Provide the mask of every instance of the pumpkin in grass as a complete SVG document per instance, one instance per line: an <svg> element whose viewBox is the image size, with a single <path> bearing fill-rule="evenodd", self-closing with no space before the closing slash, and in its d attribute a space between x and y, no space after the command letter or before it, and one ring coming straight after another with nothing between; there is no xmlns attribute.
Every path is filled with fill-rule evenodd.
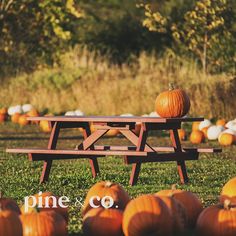
<svg viewBox="0 0 236 236"><path fill-rule="evenodd" d="M220 198L220 202L223 203L227 199L231 201L231 203L236 204L236 177L235 177L231 179L224 185L224 186L221 193Z"/></svg>
<svg viewBox="0 0 236 236"><path fill-rule="evenodd" d="M61 215L66 220L64 221L68 222L68 210L67 208L63 208L58 205L58 197L53 194L54 193L48 192L40 192L32 196L35 197L36 201L36 206L39 212L40 211L54 211ZM21 212L24 214L30 213L35 211L35 207L29 207L33 205L33 198L29 197L28 202L28 211L26 212L25 206L24 204L21 208ZM37 206L42 199L42 207ZM47 205L48 202L48 206ZM46 205L47 207L45 207ZM54 207L55 206L57 207Z"/></svg>
<svg viewBox="0 0 236 236"><path fill-rule="evenodd" d="M2 193L0 191L0 201L1 209L3 210L7 210L16 212L18 215L21 214L20 208L19 207L15 201L9 198L3 197Z"/></svg>
<svg viewBox="0 0 236 236"><path fill-rule="evenodd" d="M6 107L2 107L0 110L0 114L7 115L7 113L8 109Z"/></svg>
<svg viewBox="0 0 236 236"><path fill-rule="evenodd" d="M190 135L190 141L194 144L199 144L203 142L204 140L204 134L203 132L199 130L194 130L196 131L192 131Z"/></svg>
<svg viewBox="0 0 236 236"><path fill-rule="evenodd" d="M20 115L20 118L19 116L18 122L20 126L24 126L29 124L29 123L28 119L27 121L28 115L23 114L25 115Z"/></svg>
<svg viewBox="0 0 236 236"><path fill-rule="evenodd" d="M47 133L51 132L52 129L50 125L50 122L49 122L45 120L41 120L39 124L40 127L43 132Z"/></svg>
<svg viewBox="0 0 236 236"><path fill-rule="evenodd" d="M202 204L200 200L197 196L197 195L191 192L179 189L176 189L175 184L174 186L173 184L172 189L164 190L162 190L155 194L158 196L170 196L182 203L183 205L186 209L188 221L188 226L189 228L193 228L195 226L197 219L203 208Z"/></svg>
<svg viewBox="0 0 236 236"><path fill-rule="evenodd" d="M122 222L123 212L119 210L115 209L107 209L100 207L98 208L94 208L88 211L85 215L83 219L83 231L85 236L90 236L94 235L99 236L109 235L114 236L121 236L123 235L122 228Z"/></svg>
<svg viewBox="0 0 236 236"><path fill-rule="evenodd" d="M218 138L218 142L219 140L220 145L225 146L229 146L233 144L234 142L234 136L232 134L226 133L221 133Z"/></svg>
<svg viewBox="0 0 236 236"><path fill-rule="evenodd" d="M20 113L16 113L11 116L11 121L14 123L18 123L20 116L21 116Z"/></svg>
<svg viewBox="0 0 236 236"><path fill-rule="evenodd" d="M192 131L200 130L199 129L200 122L198 121L196 121L192 123Z"/></svg>
<svg viewBox="0 0 236 236"><path fill-rule="evenodd" d="M204 209L202 213L200 215L197 221L196 227L196 231L198 236L235 236L236 234L236 205L231 204L230 200L225 200L224 204L220 204L208 207L209 208Z"/></svg>
<svg viewBox="0 0 236 236"><path fill-rule="evenodd" d="M48 211L38 212L37 212L36 208L35 211L27 214L22 214L20 217L22 223L23 231L23 235L26 236L66 236L67 234L67 226L65 221L62 216L54 211Z"/></svg>
<svg viewBox="0 0 236 236"><path fill-rule="evenodd" d="M187 227L187 213L185 208L183 205L183 204L173 197L167 196L159 196L159 197L166 205L170 211L172 215L173 221L173 232L175 232L175 235L182 235L186 229Z"/></svg>
<svg viewBox="0 0 236 236"><path fill-rule="evenodd" d="M22 236L23 234L22 229L22 225L19 217L18 214L13 211L6 210L2 210L1 207L1 203L0 205L0 235L3 236Z"/></svg>
<svg viewBox="0 0 236 236"><path fill-rule="evenodd" d="M6 118L6 115L5 114L1 114L0 112L0 123L1 123L5 122Z"/></svg>
<svg viewBox="0 0 236 236"><path fill-rule="evenodd" d="M101 199L106 196L108 196L112 198L114 202L113 207L120 210L124 210L127 204L130 200L130 198L128 194L123 188L123 187L118 184L110 182L111 181L101 181L92 186L88 192L86 197L85 199L84 206L82 210L82 214L84 215L92 208L90 204L91 198L95 206L101 206ZM97 196L100 199L96 199ZM108 199L104 199L108 201L110 200Z"/></svg>
<svg viewBox="0 0 236 236"><path fill-rule="evenodd" d="M216 125L219 126L225 126L226 124L226 120L224 119L219 119L218 121L217 119Z"/></svg>
<svg viewBox="0 0 236 236"><path fill-rule="evenodd" d="M143 195L130 201L124 211L123 216L123 223L122 225L125 236L139 236L154 235L158 235L162 236L163 235L167 236L172 235L173 229L173 219L170 211L166 205L159 197L152 195Z"/></svg>
<svg viewBox="0 0 236 236"><path fill-rule="evenodd" d="M159 94L156 99L155 106L157 114L159 114L161 118L162 117L170 118L181 117L185 116L188 112L190 108L190 100L188 96L184 90L180 89L175 89L171 83L169 86L169 91L166 91Z"/></svg>

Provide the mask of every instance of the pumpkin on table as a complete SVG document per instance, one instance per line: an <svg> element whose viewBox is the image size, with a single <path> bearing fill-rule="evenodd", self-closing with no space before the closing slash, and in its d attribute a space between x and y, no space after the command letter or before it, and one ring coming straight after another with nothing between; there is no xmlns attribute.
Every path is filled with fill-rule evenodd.
<svg viewBox="0 0 236 236"><path fill-rule="evenodd" d="M190 135L190 141L194 144L199 144L203 142L205 137L204 138L204 134L203 132L199 130L194 130L196 131L192 131L192 133Z"/></svg>
<svg viewBox="0 0 236 236"><path fill-rule="evenodd" d="M172 235L173 229L173 219L170 211L166 205L159 197L150 194L148 195L142 195L137 198L130 201L127 206L123 214L123 223L122 225L125 236L139 236L154 235L167 236Z"/></svg>
<svg viewBox="0 0 236 236"><path fill-rule="evenodd" d="M162 190L155 194L158 196L170 196L182 203L182 204L186 209L188 221L188 226L189 228L193 228L195 226L197 219L199 215L203 209L202 203L201 202L197 196L197 195L191 192L179 189L176 189L175 184L174 186L173 184L172 189Z"/></svg>
<svg viewBox="0 0 236 236"><path fill-rule="evenodd" d="M185 116L188 112L190 108L190 100L188 96L184 90L180 89L175 89L172 83L169 86L169 91L166 91L159 94L156 99L155 105L156 111L160 116L160 117L171 118L181 117Z"/></svg>
<svg viewBox="0 0 236 236"><path fill-rule="evenodd" d="M22 225L19 217L17 213L13 211L9 210L3 210L0 202L0 235L3 236L22 236L23 234L22 229Z"/></svg>
<svg viewBox="0 0 236 236"><path fill-rule="evenodd" d="M44 211L38 212L36 208L33 209L35 210L30 213L20 215L23 229L23 235L26 236L67 236L67 227L66 222L62 216L56 212L54 211Z"/></svg>
<svg viewBox="0 0 236 236"><path fill-rule="evenodd" d="M111 209L111 208L107 209L100 207L98 208L94 208L88 211L85 215L83 219L83 231L85 236L90 236L94 235L99 236L109 235L114 236L121 236L123 235L122 230L122 222L123 212L119 210L115 209Z"/></svg>
<svg viewBox="0 0 236 236"><path fill-rule="evenodd" d="M82 210L82 214L84 215L92 208L90 204L90 201L92 197L96 196L100 198L99 202L95 197L93 201L95 205L100 205L101 207L101 199L106 196L110 196L113 200L114 202L113 207L115 207L120 210L124 210L127 204L130 200L130 198L128 194L123 188L123 187L118 184L110 182L111 181L101 181L92 186L88 192L86 197L85 199L84 206Z"/></svg>
<svg viewBox="0 0 236 236"><path fill-rule="evenodd" d="M49 192L42 192L44 193L40 193L33 195L35 197L36 201L36 206L39 212L40 211L54 211L61 215L66 220L64 221L68 222L68 210L69 209L60 207L58 203L58 196L55 196L53 193ZM31 212L35 212L35 207L29 207L33 205L33 200L34 199L30 198L28 200L28 211L26 212L25 206L24 204L21 208L21 212L24 214L30 213ZM41 198L42 200L42 207L39 207L38 205ZM54 201L55 201L56 203L56 207L54 207ZM47 203L49 204L47 205L49 206L45 207ZM53 199L56 199L56 201L55 200Z"/></svg>
<svg viewBox="0 0 236 236"><path fill-rule="evenodd" d="M224 204L220 204L213 206L211 206L203 210L199 217L197 221L196 228L197 235L202 236L235 236L236 234L236 206L231 204L232 203L228 200L224 200Z"/></svg>
<svg viewBox="0 0 236 236"><path fill-rule="evenodd" d="M221 193L220 198L220 202L223 203L224 203L225 200L230 200L232 204L236 204L236 177L233 177L235 178L230 179L224 186Z"/></svg>

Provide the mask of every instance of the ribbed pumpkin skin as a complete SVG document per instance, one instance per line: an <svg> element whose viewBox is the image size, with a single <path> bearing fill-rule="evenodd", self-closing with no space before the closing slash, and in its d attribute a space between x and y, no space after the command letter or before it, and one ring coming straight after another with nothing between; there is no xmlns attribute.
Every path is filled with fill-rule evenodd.
<svg viewBox="0 0 236 236"><path fill-rule="evenodd" d="M155 105L156 111L161 117L170 118L182 117L186 115L188 112L190 108L190 102L189 98L185 92L186 91L184 91L180 89L175 89L167 91L166 91L159 94L156 99Z"/></svg>
<svg viewBox="0 0 236 236"><path fill-rule="evenodd" d="M235 177L231 179L224 185L224 186L221 193L220 198L220 202L223 204L226 199L230 200L232 204L236 204L236 177Z"/></svg>
<svg viewBox="0 0 236 236"><path fill-rule="evenodd" d="M57 200L59 198L52 193L50 192L43 192L40 196L41 196L43 200L42 201L42 208L38 208L39 211L54 211L58 213L63 216L64 220L65 219L67 223L68 221L68 209L66 208L61 208L58 204L56 208L52 208L53 204L53 201L50 197L49 200L49 208L44 208L45 206L45 199L46 197L55 196ZM25 206L24 204L21 208L21 211L24 215L24 213L28 213L35 212L35 207L29 207L28 212L25 212ZM36 198L36 202L37 204L39 200L39 194L35 194L34 197ZM29 198L29 205L32 205L32 198ZM57 201L56 201L57 203L59 202Z"/></svg>
<svg viewBox="0 0 236 236"><path fill-rule="evenodd" d="M148 236L146 235L153 236L167 236L172 235L173 226L173 219L171 213L168 208L165 204L159 197L152 195L143 195L139 197L130 201L127 206L123 214L123 223L122 225L125 236Z"/></svg>
<svg viewBox="0 0 236 236"><path fill-rule="evenodd" d="M23 230L23 236L66 236L67 234L66 222L65 221L61 215L53 211L47 211L42 212L33 212L26 214L22 214L20 217L22 222Z"/></svg>
<svg viewBox="0 0 236 236"><path fill-rule="evenodd" d="M172 197L164 196L159 196L159 197L166 205L170 211L172 215L173 219L173 232L176 234L174 235L181 234L186 230L187 226L187 214L186 209L181 202L180 202L176 199Z"/></svg>
<svg viewBox="0 0 236 236"><path fill-rule="evenodd" d="M6 210L13 211L17 213L18 215L21 214L20 208L19 207L15 201L11 199L0 197L0 202L1 210L5 211Z"/></svg>
<svg viewBox="0 0 236 236"><path fill-rule="evenodd" d="M121 236L123 235L122 228L122 219L123 215L122 211L114 209L107 209L103 208L99 207L101 208L96 208L89 210L83 219L83 231L85 236L93 236L91 235L98 236Z"/></svg>
<svg viewBox="0 0 236 236"><path fill-rule="evenodd" d="M82 212L83 216L84 215L93 207L91 207L89 202L92 197L97 196L101 199L106 196L110 196L114 201L113 209L114 208L121 210L124 210L127 204L130 200L130 198L128 194L119 184L113 183L109 181L101 181L92 186L88 192L85 200L84 205ZM101 207L101 201L102 200L98 201L94 198L94 204L96 205L100 205Z"/></svg>
<svg viewBox="0 0 236 236"><path fill-rule="evenodd" d="M230 210L223 209L223 207L219 205L215 205L207 208L203 210L198 219L196 226L196 231L198 236L235 236L236 234L236 209L228 209Z"/></svg>
<svg viewBox="0 0 236 236"><path fill-rule="evenodd" d="M0 235L3 236L22 236L23 234L22 229L22 225L18 215L15 212L6 210L1 210L0 213Z"/></svg>
<svg viewBox="0 0 236 236"><path fill-rule="evenodd" d="M191 192L186 191L178 189L169 190L162 190L155 194L158 196L171 196L175 199L182 203L182 204L186 209L188 221L188 227L190 228L194 228L195 225L198 217L201 212L203 209L202 203L201 202L196 195Z"/></svg>

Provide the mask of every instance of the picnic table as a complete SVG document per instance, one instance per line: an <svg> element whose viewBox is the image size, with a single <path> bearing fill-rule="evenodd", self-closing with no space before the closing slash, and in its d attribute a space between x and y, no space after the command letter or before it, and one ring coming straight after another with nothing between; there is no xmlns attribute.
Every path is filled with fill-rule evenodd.
<svg viewBox="0 0 236 236"><path fill-rule="evenodd" d="M28 120L33 121L39 121L43 120L48 121L51 127L51 132L47 148L42 149L38 148L21 148L7 149L7 153L27 153L30 161L44 161L43 168L40 179L40 183L48 181L53 160L74 159L81 158L88 158L90 163L93 177L96 177L99 172L98 157L102 157L114 155L117 156L123 156L126 164L132 164L132 169L129 183L134 186L137 182L142 163L153 162L163 162L174 161L177 163L177 167L181 183L185 183L189 181L186 169L185 160L198 160L199 154L204 152L208 153L221 152L221 148L182 147L177 130L181 128L181 122L186 122L203 121L205 118L171 118L149 117L142 117L134 116L130 117L114 116L46 116L44 117L29 117ZM57 146L60 130L70 128L83 128L83 139L81 143L75 144L75 148L72 150L58 149ZM134 145L128 146L120 145L116 146L110 145L95 145L95 143L103 137L109 130L116 130ZM154 130L169 130L172 146L152 146L147 143L148 133ZM134 129L137 125L141 125L139 134L135 133ZM94 132L91 132L90 125L92 123L96 129Z"/></svg>

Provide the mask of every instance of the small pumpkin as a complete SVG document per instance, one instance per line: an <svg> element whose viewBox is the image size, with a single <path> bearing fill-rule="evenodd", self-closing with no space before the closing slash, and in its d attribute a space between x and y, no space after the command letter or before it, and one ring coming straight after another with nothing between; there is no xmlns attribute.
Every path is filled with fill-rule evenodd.
<svg viewBox="0 0 236 236"><path fill-rule="evenodd" d="M173 85L171 84L170 83L169 90L170 91L166 91L159 94L156 99L155 106L157 114L158 114L162 117L170 118L181 117L185 116L189 111L190 107L190 100L188 96L184 90L180 89L174 89Z"/></svg>
<svg viewBox="0 0 236 236"><path fill-rule="evenodd" d="M224 119L219 119L218 121L217 119L216 125L219 126L225 126L226 124L226 120Z"/></svg>
<svg viewBox="0 0 236 236"><path fill-rule="evenodd" d="M170 196L182 203L183 205L186 209L188 221L188 226L189 228L193 228L195 226L197 219L203 208L202 204L200 200L197 196L197 195L191 192L179 189L176 189L174 184L174 186L172 186L172 189L164 190L162 190L155 194L158 196Z"/></svg>
<svg viewBox="0 0 236 236"><path fill-rule="evenodd" d="M110 196L113 200L114 202L113 207L120 210L124 210L127 204L130 200L130 198L128 194L123 188L123 187L118 184L110 182L111 181L101 181L92 186L88 192L86 197L85 199L84 206L82 210L82 214L84 215L92 208L90 204L90 201L92 197L96 196L100 198L100 201L95 198L93 199L93 203L97 206L101 206L101 199L106 196Z"/></svg>
<svg viewBox="0 0 236 236"><path fill-rule="evenodd" d="M90 236L94 235L99 236L109 235L114 236L121 236L123 235L122 228L122 224L123 212L119 210L115 209L107 209L100 207L98 208L94 208L88 211L84 217L83 220L83 231L85 236Z"/></svg>
<svg viewBox="0 0 236 236"><path fill-rule="evenodd" d="M186 133L184 129L178 129L178 133L180 140L186 140Z"/></svg>
<svg viewBox="0 0 236 236"><path fill-rule="evenodd" d="M203 142L204 140L204 134L203 132L199 130L194 130L196 131L192 131L192 133L190 135L190 141L194 144L199 144Z"/></svg>
<svg viewBox="0 0 236 236"><path fill-rule="evenodd" d="M19 217L18 214L13 211L6 210L2 210L1 207L1 203L0 205L0 235L3 236L22 236L23 234L22 229L22 225Z"/></svg>
<svg viewBox="0 0 236 236"><path fill-rule="evenodd" d="M67 208L63 208L58 205L58 197L53 194L54 193L48 192L43 192L33 195L35 197L36 201L36 206L38 211L54 211L61 215L66 220L64 221L68 222L68 210ZM24 214L35 212L35 207L29 207L28 211L26 213L25 209L25 205L24 204L21 208L21 212ZM29 206L32 206L33 202L33 198L29 198L28 203ZM39 208L38 203L39 203L39 199L42 199L42 207ZM46 206L45 208L47 202L48 204L47 208ZM56 204L56 207L54 207L54 204Z"/></svg>
<svg viewBox="0 0 236 236"><path fill-rule="evenodd" d="M20 216L23 228L23 235L26 236L66 236L67 234L67 226L65 221L62 216L54 211L46 211L38 212L35 208L35 211L27 214L23 214Z"/></svg>
<svg viewBox="0 0 236 236"><path fill-rule="evenodd" d="M7 113L8 109L6 107L2 107L0 110L0 114L7 115Z"/></svg>
<svg viewBox="0 0 236 236"><path fill-rule="evenodd" d="M31 110L26 114L30 117L36 117L40 115L38 111L35 109L33 109ZM37 124L40 122L38 121L31 121L32 124Z"/></svg>
<svg viewBox="0 0 236 236"><path fill-rule="evenodd" d="M223 186L223 187L220 197L220 202L223 204L225 200L230 200L232 204L236 204L236 177L235 177L231 179Z"/></svg>
<svg viewBox="0 0 236 236"><path fill-rule="evenodd" d="M218 139L218 138L220 134L224 129L224 127L222 126L212 126L208 128L207 133L207 138L210 140L214 140Z"/></svg>
<svg viewBox="0 0 236 236"><path fill-rule="evenodd" d="M18 123L20 116L21 116L20 113L16 113L11 116L11 121L14 123Z"/></svg>
<svg viewBox="0 0 236 236"><path fill-rule="evenodd" d="M155 235L163 235L167 236L172 235L173 229L173 219L170 211L166 205L159 197L152 195L143 195L130 201L124 211L123 216L123 225L122 223L123 231L125 236L134 236Z"/></svg>
<svg viewBox="0 0 236 236"><path fill-rule="evenodd" d="M192 123L192 131L200 130L199 129L200 121L196 121Z"/></svg>
<svg viewBox="0 0 236 236"><path fill-rule="evenodd" d="M27 115L23 114L25 115L20 115L19 120L18 118L18 122L20 126L24 126L29 124L29 121L27 119L28 115Z"/></svg>
<svg viewBox="0 0 236 236"><path fill-rule="evenodd" d="M3 197L2 193L0 191L0 200L1 210L6 210L13 211L19 215L20 214L21 214L20 208L19 207L15 201L9 198L7 198Z"/></svg>
<svg viewBox="0 0 236 236"><path fill-rule="evenodd" d="M197 221L196 228L197 235L202 236L235 236L236 234L236 206L231 204L229 200L225 200L224 205L220 204L212 206L209 207L203 210L199 217Z"/></svg>
<svg viewBox="0 0 236 236"><path fill-rule="evenodd" d="M49 122L45 120L41 120L39 124L40 127L43 132L47 133L51 132L52 129L50 125L50 122Z"/></svg>
<svg viewBox="0 0 236 236"><path fill-rule="evenodd" d="M177 234L183 235L181 234L184 233L187 227L187 213L185 208L183 205L183 204L173 197L169 196L159 196L159 197L166 205L170 211L172 215L173 219L173 232L175 232L175 236Z"/></svg>
<svg viewBox="0 0 236 236"><path fill-rule="evenodd" d="M0 112L0 123L2 123L6 121L6 115L5 114L1 114Z"/></svg>
<svg viewBox="0 0 236 236"><path fill-rule="evenodd" d="M232 134L226 133L221 133L218 138L218 140L220 144L220 145L225 146L229 146L233 144L234 140L234 136Z"/></svg>
<svg viewBox="0 0 236 236"><path fill-rule="evenodd" d="M207 132L209 127L205 127L201 130L203 133L205 138L207 138Z"/></svg>

